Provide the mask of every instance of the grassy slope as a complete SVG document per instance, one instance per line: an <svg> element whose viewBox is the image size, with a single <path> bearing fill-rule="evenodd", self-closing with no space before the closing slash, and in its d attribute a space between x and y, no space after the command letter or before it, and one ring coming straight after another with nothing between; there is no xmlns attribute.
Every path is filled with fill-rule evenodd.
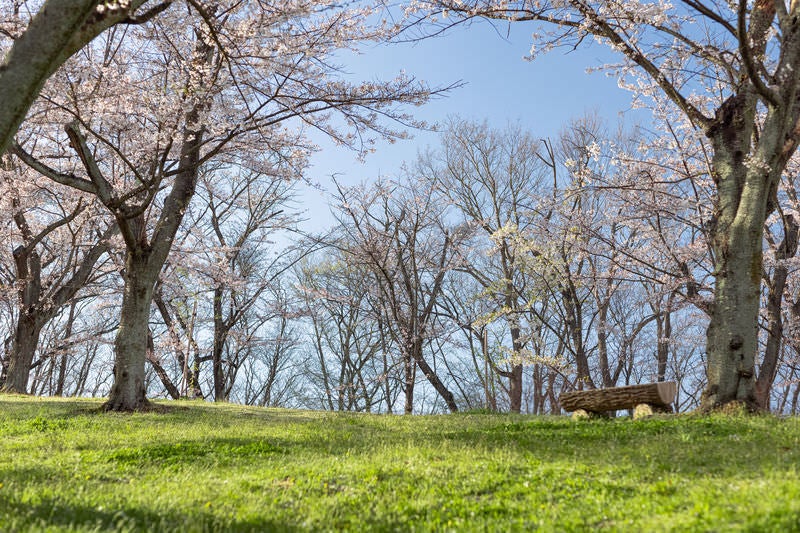
<svg viewBox="0 0 800 533"><path fill-rule="evenodd" d="M180 402L166 413L123 415L97 413L99 402L90 400L61 400L0 396L0 531L55 530L117 530L178 531L330 529L377 530L584 530L603 528L634 531L705 530L800 531L800 419L672 417L633 422L629 420L577 422L564 418L487 415L405 417L288 411Z"/></svg>

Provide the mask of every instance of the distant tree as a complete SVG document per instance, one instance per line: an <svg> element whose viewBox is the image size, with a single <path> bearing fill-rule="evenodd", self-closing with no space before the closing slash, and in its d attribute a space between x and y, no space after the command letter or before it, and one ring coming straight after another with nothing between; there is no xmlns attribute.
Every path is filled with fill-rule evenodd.
<svg viewBox="0 0 800 533"><path fill-rule="evenodd" d="M369 281L381 306L380 311L399 353L403 367L404 411L408 414L413 413L416 370L420 370L451 412L458 411L456 398L441 375L426 357L426 346L434 334L436 304L442 293L445 276L457 266L461 260L458 251L461 241L468 235L463 226L452 227L446 223L444 215L446 207L430 184L417 181L403 185L379 180L373 186L347 189L339 186L336 209L344 237L336 243L355 264L362 266L371 273Z"/></svg>
<svg viewBox="0 0 800 533"><path fill-rule="evenodd" d="M201 173L197 206L187 229L189 235L182 242L182 253L174 255L173 261L178 265L191 265L196 272L194 283L188 283L201 299L208 295L210 300L208 323L214 332L209 356L212 368L214 401L226 401L233 388L235 377L250 347L241 346L239 350L233 350L234 339L243 333L238 327L246 322L252 327L256 321L268 322L267 315L277 318L273 313L262 314L265 299L278 284L279 279L303 255L301 251L284 249L279 255L273 241L295 226L296 220L289 207L294 176L290 173L279 172L272 175L237 167L205 168ZM202 324L206 317L200 316Z"/></svg>
<svg viewBox="0 0 800 533"><path fill-rule="evenodd" d="M381 409L393 413L400 378L396 358L391 355L395 347L382 315L381 302L376 300L372 284L363 281L375 277L367 266L355 261L345 253L328 248L300 265L298 276L299 297L303 303L303 313L306 318L310 350L307 381L312 407L343 411L372 411Z"/></svg>
<svg viewBox="0 0 800 533"><path fill-rule="evenodd" d="M534 294L528 286L531 280L524 272L527 250L519 250L513 238L504 236L504 232L528 232L542 214L540 201L544 190L552 190L554 161L548 159L549 154L539 140L518 127L510 127L502 131L490 129L486 123L474 123L453 118L448 124L442 139L441 152L424 155L411 170L433 183L439 193L457 209L462 217L482 235L487 261L478 260L480 253L463 265L464 270L480 284L484 296L494 302L494 312L505 320L510 335L511 347L506 370L493 364L494 371L508 380L510 411L519 413L522 405L523 353L529 338L522 323L529 307L536 304L528 299Z"/></svg>
<svg viewBox="0 0 800 533"><path fill-rule="evenodd" d="M262 341L254 344L251 356L246 358L240 372L244 377L244 384L236 387L241 391L237 398L245 404L272 407L290 407L302 405L299 399L301 389L308 372L300 352L302 344L302 332L300 319L301 306L283 278L270 284L269 295L266 299L265 312L258 313L252 322Z"/></svg>

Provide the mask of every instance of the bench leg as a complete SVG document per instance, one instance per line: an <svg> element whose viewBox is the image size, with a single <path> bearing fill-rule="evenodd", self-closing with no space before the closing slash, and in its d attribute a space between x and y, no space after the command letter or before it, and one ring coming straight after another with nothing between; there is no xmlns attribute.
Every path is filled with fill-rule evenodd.
<svg viewBox="0 0 800 533"><path fill-rule="evenodd" d="M671 406L663 406L647 404L640 404L635 407L633 414L633 419L635 420L649 417L655 414L670 414L674 411Z"/></svg>
<svg viewBox="0 0 800 533"><path fill-rule="evenodd" d="M602 419L606 419L610 418L609 414L604 412L597 412L589 411L582 409L578 409L573 412L571 416L572 420L583 420Z"/></svg>

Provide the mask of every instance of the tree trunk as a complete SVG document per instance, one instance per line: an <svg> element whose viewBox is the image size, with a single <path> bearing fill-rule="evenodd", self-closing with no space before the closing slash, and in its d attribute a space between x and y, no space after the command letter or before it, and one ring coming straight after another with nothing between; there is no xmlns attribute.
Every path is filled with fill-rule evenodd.
<svg viewBox="0 0 800 533"><path fill-rule="evenodd" d="M76 305L74 301L70 306L69 311L68 318L64 334L64 339L63 343L64 347L64 353L62 353L59 359L59 367L57 381L54 396L63 396L66 377L68 358L68 353L66 349L70 342L70 338L72 335L75 317Z"/></svg>
<svg viewBox="0 0 800 533"><path fill-rule="evenodd" d="M31 366L38 346L41 329L40 325L34 316L21 313L17 323L5 382L3 386L3 392L26 394Z"/></svg>
<svg viewBox="0 0 800 533"><path fill-rule="evenodd" d="M702 408L706 410L714 409L731 402L741 402L749 408L757 408L755 393L755 359L758 347L758 321L760 306L760 291L763 263L763 226L769 211L768 203L774 199L778 177L760 168L758 164L746 164L745 157L758 160L761 151L751 152L752 120L755 106L748 103L748 94L730 97L718 112L717 126L709 132L714 148L712 176L717 186L716 223L711 236L715 270L715 298L711 307L710 322L707 332L708 382L701 401ZM766 127L760 143L767 143Z"/></svg>
<svg viewBox="0 0 800 533"><path fill-rule="evenodd" d="M214 335L212 347L212 368L214 391L214 402L223 402L227 400L225 392L225 377L222 358L227 333L224 321L222 315L222 288L216 287L214 293L213 307L214 317Z"/></svg>
<svg viewBox="0 0 800 533"><path fill-rule="evenodd" d="M716 278L715 299L712 308L711 318L707 333L708 367L708 383L703 399L704 408L714 408L733 401L739 401L751 406L755 404L754 368L757 349L760 281L762 260L760 234L761 220L743 234L730 236L732 242L728 251L717 258L718 273Z"/></svg>
<svg viewBox="0 0 800 533"><path fill-rule="evenodd" d="M38 253L25 246L19 246L13 250L13 255L17 285L17 305L19 313L5 380L2 391L7 392L26 394L31 366L38 345L40 333L43 323L39 317L39 303L42 291L41 274L41 261Z"/></svg>
<svg viewBox="0 0 800 533"><path fill-rule="evenodd" d="M788 275L788 268L783 261L793 258L797 251L800 234L800 225L793 215L787 214L783 217L784 225L784 238L776 251L775 258L778 263L775 267L769 285L766 310L767 316L767 342L756 382L756 398L760 407L769 411L771 389L776 375L783 339L782 303Z"/></svg>
<svg viewBox="0 0 800 533"><path fill-rule="evenodd" d="M120 319L120 323L115 342L114 384L108 400L104 406L106 410L121 411L134 411L148 407L149 403L146 398L145 381L145 366L151 302L155 281L155 276L150 275L146 258L136 257L129 251L127 255L124 278L125 284Z"/></svg>
<svg viewBox="0 0 800 533"><path fill-rule="evenodd" d="M510 413L520 413L522 405L523 381L523 365L518 361L513 361L511 370L508 374L509 382L509 391ZM510 330L514 357L518 357L524 347L521 338L521 331L517 321L518 320L515 316L510 322ZM510 307L515 304L509 296L506 297L506 305ZM507 290L509 294L511 290L509 287Z"/></svg>
<svg viewBox="0 0 800 533"><path fill-rule="evenodd" d="M413 412L414 391L416 376L416 367L412 358L408 355L404 355L403 359L404 367L404 393L405 397L404 412L406 414L412 414Z"/></svg>
<svg viewBox="0 0 800 533"><path fill-rule="evenodd" d="M560 292L563 299L565 314L565 323L572 346L572 350L576 361L577 381L579 389L587 388L592 389L596 387L591 377L588 359L583 341L583 325L581 305L574 283L569 278L568 285Z"/></svg>
<svg viewBox="0 0 800 533"><path fill-rule="evenodd" d="M511 369L509 381L510 412L520 414L522 407L523 379L523 364L514 364Z"/></svg>
<svg viewBox="0 0 800 533"><path fill-rule="evenodd" d="M453 394L440 379L433 368L432 369L422 355L422 342L420 338L414 345L414 358L418 366L428 381L442 398L445 402L450 412L457 412L458 408Z"/></svg>
<svg viewBox="0 0 800 533"><path fill-rule="evenodd" d="M657 381L661 382L665 381L669 356L672 333L671 314L669 307L665 311L656 317L657 335Z"/></svg>
<svg viewBox="0 0 800 533"><path fill-rule="evenodd" d="M151 332L148 327L147 342L147 359L161 381L170 397L175 400L180 399L180 392L177 387L172 381L168 374L155 354L154 340Z"/></svg>
<svg viewBox="0 0 800 533"><path fill-rule="evenodd" d="M777 265L773 274L767 298L766 314L767 318L767 341L755 386L756 399L760 408L769 410L771 388L776 374L780 351L783 341L783 322L781 312L782 300L787 278L788 272L784 265Z"/></svg>
<svg viewBox="0 0 800 533"><path fill-rule="evenodd" d="M608 334L607 329L608 311L610 302L607 298L602 300L598 297L597 339L598 355L598 364L604 388L605 387L613 387L615 384L612 379L608 355Z"/></svg>

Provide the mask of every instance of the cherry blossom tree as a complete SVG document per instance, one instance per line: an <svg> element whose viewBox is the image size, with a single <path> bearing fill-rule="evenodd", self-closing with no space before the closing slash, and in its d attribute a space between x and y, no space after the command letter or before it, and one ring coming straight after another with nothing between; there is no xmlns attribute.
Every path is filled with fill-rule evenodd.
<svg viewBox="0 0 800 533"><path fill-rule="evenodd" d="M233 350L233 341L242 335L239 326L260 316L262 322L269 322L268 315L277 318L285 312L263 314L258 312L271 288L276 286L279 279L303 255L303 251L284 249L279 253L269 244L278 234L295 226L297 217L288 210L292 184L283 173L271 177L241 168L221 169L202 173L199 198L201 219L193 223L191 244L185 241L184 246L191 246L194 254L205 248L203 263L195 267L202 278L201 287L206 286L211 299L211 322L213 329L211 353L214 398L217 402L227 400L232 390L238 370L245 361L247 349Z"/></svg>
<svg viewBox="0 0 800 533"><path fill-rule="evenodd" d="M233 2L189 2L185 9L171 9L142 25L111 33L96 41L60 72L43 100L51 107L38 118L46 124L66 123L66 137L53 135L51 142L35 144L36 138L23 136L12 152L32 168L58 182L97 197L115 219L126 247L121 318L115 345L115 377L107 407L115 411L145 408L145 366L151 301L155 285L196 188L201 167L216 161L295 179L304 167L309 146L303 127L316 128L359 150L370 135L400 136L381 121L387 117L408 125L411 119L396 108L398 104L420 104L430 96L428 88L404 76L388 82L351 83L338 77L338 69L326 59L336 50L356 47L363 40L380 38L381 34L365 25L370 9L339 7L336 2L293 2L248 4Z"/></svg>
<svg viewBox="0 0 800 533"><path fill-rule="evenodd" d="M561 0L541 2L480 0L437 0L412 2L406 7L412 26L435 20L435 31L478 18L529 23L535 31L532 54L558 46L577 46L593 38L618 53L623 61L614 68L622 84L634 90L640 102L655 94L666 96L678 112L707 137L710 148L708 172L715 186L713 225L709 233L713 256L715 285L707 338L708 380L702 405L708 410L734 401L756 407L755 368L765 220L776 209L779 180L800 139L800 101L795 97L800 85L800 4L766 0L742 1L731 4L690 0L679 2L596 2Z"/></svg>
<svg viewBox="0 0 800 533"><path fill-rule="evenodd" d="M97 205L87 205L68 190L58 187L54 189L47 179L44 183L25 167L16 165L10 160L0 174L2 180L3 200L12 223L14 278L18 311L16 315L12 346L8 356L6 377L1 390L23 394L28 392L28 381L42 330L72 301L96 273L95 265L110 248L110 239L116 228L103 221Z"/></svg>

